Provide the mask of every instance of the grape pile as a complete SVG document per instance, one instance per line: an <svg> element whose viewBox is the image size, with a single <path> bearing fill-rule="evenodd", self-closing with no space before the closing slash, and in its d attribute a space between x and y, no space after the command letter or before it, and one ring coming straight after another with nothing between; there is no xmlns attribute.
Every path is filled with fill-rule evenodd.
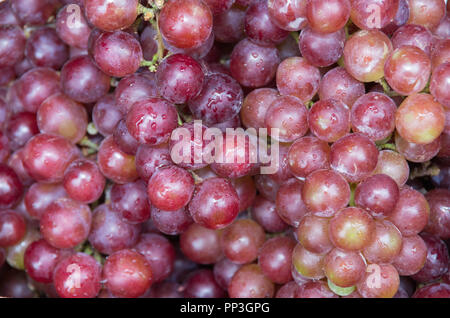
<svg viewBox="0 0 450 318"><path fill-rule="evenodd" d="M0 297L112 298L117 297L171 298L265 298L450 298L450 1L435 0L5 0L0 6ZM252 142L251 129L268 133L270 161L265 161ZM215 151L216 162L206 156L215 142L197 137L212 132L227 139ZM247 129L242 143L227 137L231 129ZM274 164L272 173L261 172ZM181 135L188 131L187 142Z"/></svg>

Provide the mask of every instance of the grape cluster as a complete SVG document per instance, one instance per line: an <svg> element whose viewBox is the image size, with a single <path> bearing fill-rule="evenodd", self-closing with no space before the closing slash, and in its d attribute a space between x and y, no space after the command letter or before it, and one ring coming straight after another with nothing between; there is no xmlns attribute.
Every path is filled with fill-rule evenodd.
<svg viewBox="0 0 450 318"><path fill-rule="evenodd" d="M0 296L19 297L111 298L116 297L177 298L251 297L308 298L450 298L449 261L450 219L450 1L435 0L5 0L0 6ZM268 132L270 160L265 162L252 140L250 129ZM207 152L215 142L197 137L213 130L226 140L215 151L216 162L208 161ZM230 129L246 129L243 143L228 137ZM274 163L275 172L261 172ZM187 141L179 136L188 131Z"/></svg>

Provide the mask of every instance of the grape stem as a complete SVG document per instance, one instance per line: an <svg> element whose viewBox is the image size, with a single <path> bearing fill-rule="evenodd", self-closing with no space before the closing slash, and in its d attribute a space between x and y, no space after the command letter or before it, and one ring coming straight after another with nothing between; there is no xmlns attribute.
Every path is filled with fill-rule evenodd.
<svg viewBox="0 0 450 318"><path fill-rule="evenodd" d="M143 15L145 21L147 21L152 20L155 16L155 12L153 8L149 8L144 6L141 4L139 4L138 7L138 13L139 15Z"/></svg>
<svg viewBox="0 0 450 318"><path fill-rule="evenodd" d="M296 42L297 43L299 43L299 36L298 32L291 32L290 34L292 37Z"/></svg>
<svg viewBox="0 0 450 318"><path fill-rule="evenodd" d="M396 92L392 90L386 81L385 78L381 78L381 79L374 81L377 83L381 85L382 86L385 93L387 95L391 97L402 96Z"/></svg>
<svg viewBox="0 0 450 318"><path fill-rule="evenodd" d="M387 149L395 151L397 150L395 144L391 143L384 143L386 144L379 145L379 149L381 150L383 149Z"/></svg>
<svg viewBox="0 0 450 318"><path fill-rule="evenodd" d="M435 176L439 175L440 171L439 167L437 165L433 164L432 165L430 161L427 161L420 166L413 169L410 175L410 179L412 180L416 178L424 177L429 176Z"/></svg>
<svg viewBox="0 0 450 318"><path fill-rule="evenodd" d="M98 133L98 131L94 123L92 122L90 122L87 127L87 130L88 134L93 135L99 134Z"/></svg>
<svg viewBox="0 0 450 318"><path fill-rule="evenodd" d="M91 154L96 152L99 150L99 146L95 143L90 140L87 136L84 136L82 140L79 143L79 145L89 148L89 154Z"/></svg>

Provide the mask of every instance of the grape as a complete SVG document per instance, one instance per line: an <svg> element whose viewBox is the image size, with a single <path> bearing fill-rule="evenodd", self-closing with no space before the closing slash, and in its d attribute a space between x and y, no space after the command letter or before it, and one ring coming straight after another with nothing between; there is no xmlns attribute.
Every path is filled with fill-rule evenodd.
<svg viewBox="0 0 450 318"><path fill-rule="evenodd" d="M140 43L142 48L143 54L143 58L146 60L152 60L154 55L157 53L158 47L158 43L156 39L157 31L151 26L146 26L142 32L140 36Z"/></svg>
<svg viewBox="0 0 450 318"><path fill-rule="evenodd" d="M303 181L298 180L294 178L291 178L281 184L276 194L276 211L283 221L292 226L297 227L299 223L302 218L307 212L307 208L303 200L302 195L302 190L304 186Z"/></svg>
<svg viewBox="0 0 450 318"><path fill-rule="evenodd" d="M303 247L309 251L314 253L323 255L329 252L333 247L333 245L329 237L329 219L325 218L318 217L312 214L306 214L301 220L296 231L296 235L299 242Z"/></svg>
<svg viewBox="0 0 450 318"><path fill-rule="evenodd" d="M440 277L448 271L449 258L449 254L448 249L445 243L436 236L426 233L422 233L420 236L424 241L427 247L427 255L425 264L423 268L417 273L412 276L415 281L419 283L428 283L434 281Z"/></svg>
<svg viewBox="0 0 450 318"><path fill-rule="evenodd" d="M393 49L390 39L383 33L377 30L362 30L353 34L346 42L343 55L346 69L349 74L359 81L364 82L371 82L380 79L384 76L384 65L389 55Z"/></svg>
<svg viewBox="0 0 450 318"><path fill-rule="evenodd" d="M95 41L93 49L93 57L97 66L107 75L117 77L123 77L135 73L140 66L143 56L142 49L139 42L131 34L121 31L117 31L115 32L106 32L100 35Z"/></svg>
<svg viewBox="0 0 450 318"><path fill-rule="evenodd" d="M398 132L402 138L411 143L422 144L429 144L438 138L444 129L445 121L445 114L442 106L434 99L432 95L426 94L415 94L406 98L400 106L396 114L396 127Z"/></svg>
<svg viewBox="0 0 450 318"><path fill-rule="evenodd" d="M39 133L39 130L35 114L28 112L20 112L10 117L6 129L6 134L10 142L10 147L13 149L17 149L25 145L28 140L35 135Z"/></svg>
<svg viewBox="0 0 450 318"><path fill-rule="evenodd" d="M22 103L24 110L34 113L36 113L42 102L48 97L60 91L60 80L58 74L53 70L49 68L42 68L38 67L32 69L21 76L21 77L17 83L17 95L20 102Z"/></svg>
<svg viewBox="0 0 450 318"><path fill-rule="evenodd" d="M212 31L213 19L211 11L207 5L202 0L168 0L165 4L160 13L159 22L159 28L163 38L171 45L183 49L188 49L197 48L206 42Z"/></svg>
<svg viewBox="0 0 450 318"><path fill-rule="evenodd" d="M423 26L414 24L406 24L398 29L393 35L391 39L394 49L398 49L404 46L414 46L420 49L424 52L429 56L431 55L432 46L433 38L432 33L428 29Z"/></svg>
<svg viewBox="0 0 450 318"><path fill-rule="evenodd" d="M450 37L450 16L448 15L447 15L443 18L442 18L438 26L434 29L433 33L438 37L443 39L448 38Z"/></svg>
<svg viewBox="0 0 450 318"><path fill-rule="evenodd" d="M441 39L436 39L433 43L433 48L431 53L432 69L433 70L441 64L445 63L450 62L450 40L446 39L440 40Z"/></svg>
<svg viewBox="0 0 450 318"><path fill-rule="evenodd" d="M86 49L88 45L88 40L91 30L91 29L85 17L81 12L80 6L74 6L73 4L69 4L60 9L57 15L56 20L56 31L60 39L70 46L79 48ZM75 14L77 14L77 11L81 13L74 20L73 16Z"/></svg>
<svg viewBox="0 0 450 318"><path fill-rule="evenodd" d="M422 25L426 27L431 30L434 29L445 15L446 9L444 0L409 0L410 14L408 24L417 24Z"/></svg>
<svg viewBox="0 0 450 318"><path fill-rule="evenodd" d="M372 239L367 246L363 249L363 254L366 260L371 263L392 263L396 256L400 254L402 246L402 235L396 226L392 223L386 220L380 221L375 221L375 230Z"/></svg>
<svg viewBox="0 0 450 318"><path fill-rule="evenodd" d="M150 205L148 201L146 184L141 180L136 180L138 181L127 183L122 185L118 184L114 184L111 189L111 207L120 214L123 219L129 223L141 223L147 221L150 217Z"/></svg>
<svg viewBox="0 0 450 318"><path fill-rule="evenodd" d="M145 257L151 268L152 272L152 281L156 283L164 280L172 273L175 259L175 249L171 243L164 236L157 234L143 234L133 249L140 253Z"/></svg>
<svg viewBox="0 0 450 318"><path fill-rule="evenodd" d="M294 298L339 298L336 294L332 292L325 282L321 281L312 281L304 284L299 287L296 292Z"/></svg>
<svg viewBox="0 0 450 318"><path fill-rule="evenodd" d="M200 269L191 273L186 280L183 285L184 289L184 297L189 298L221 298L225 297L225 292L218 284L215 280L214 275L212 271L208 269Z"/></svg>
<svg viewBox="0 0 450 318"><path fill-rule="evenodd" d="M184 208L177 211L162 211L153 207L152 206L151 215L151 219L155 227L161 232L168 235L177 235L184 232L194 221L192 219L187 208Z"/></svg>
<svg viewBox="0 0 450 318"><path fill-rule="evenodd" d="M249 264L240 268L233 277L228 288L228 293L231 298L270 298L274 296L275 290L274 284L264 275L259 265L255 264Z"/></svg>
<svg viewBox="0 0 450 318"><path fill-rule="evenodd" d="M133 104L151 97L158 97L156 82L154 76L148 76L144 74L137 73L125 77L121 79L115 90L115 99L116 107L125 115L129 112Z"/></svg>
<svg viewBox="0 0 450 318"><path fill-rule="evenodd" d="M125 120L121 119L123 120L120 120L115 129L113 133L113 137L114 141L122 151L126 153L131 155L135 155L139 146L139 142L130 134L126 126Z"/></svg>
<svg viewBox="0 0 450 318"><path fill-rule="evenodd" d="M68 166L64 173L63 186L67 193L72 199L85 203L91 203L99 199L103 192L105 185L105 179L95 162L85 159L77 159Z"/></svg>
<svg viewBox="0 0 450 318"><path fill-rule="evenodd" d="M67 194L63 186L60 184L34 183L30 187L27 191L24 199L27 212L31 218L39 220L46 210L49 205L60 198L67 197Z"/></svg>
<svg viewBox="0 0 450 318"><path fill-rule="evenodd" d="M375 92L371 92L360 97L355 102L351 110L351 123L353 131L365 135L374 141L380 141L389 137L393 132L395 128L395 114L397 110L396 104L391 98L384 94Z"/></svg>
<svg viewBox="0 0 450 318"><path fill-rule="evenodd" d="M289 31L297 31L304 28L307 24L306 9L307 1L299 0L268 0L268 12L272 22L280 28Z"/></svg>
<svg viewBox="0 0 450 318"><path fill-rule="evenodd" d="M182 296L180 292L179 291L179 286L177 283L166 281L163 282L154 284L153 284L150 289L145 293L149 295L149 298L182 298Z"/></svg>
<svg viewBox="0 0 450 318"><path fill-rule="evenodd" d="M91 256L81 253L76 253L61 260L54 270L53 277L53 281L57 292L60 297L67 298L95 298L101 289L101 275L102 269L100 264Z"/></svg>
<svg viewBox="0 0 450 318"><path fill-rule="evenodd" d="M329 231L331 240L336 247L349 251L358 251L368 246L375 235L376 226L370 215L362 209L354 207L349 207L340 211L330 220ZM347 286L340 286L342 287L350 287L351 285ZM335 284L340 285L333 281Z"/></svg>
<svg viewBox="0 0 450 318"><path fill-rule="evenodd" d="M2 42L2 46L0 50L0 66L3 67L8 66L12 66L23 59L26 41L25 37L22 30L18 26L10 25L0 25L0 39Z"/></svg>
<svg viewBox="0 0 450 318"><path fill-rule="evenodd" d="M288 225L281 219L274 203L260 196L257 196L251 208L251 213L252 219L259 223L263 227L265 231L274 233L283 231L287 229Z"/></svg>
<svg viewBox="0 0 450 318"><path fill-rule="evenodd" d="M24 260L25 269L28 275L34 280L43 283L53 283L53 272L60 259L62 253L56 248L47 243L43 238L30 244L25 251Z"/></svg>
<svg viewBox="0 0 450 318"><path fill-rule="evenodd" d="M317 216L326 217L330 217L348 204L350 199L350 188L347 182L342 175L331 170L321 169L313 172L307 176L302 191L302 197L305 204L308 209Z"/></svg>
<svg viewBox="0 0 450 318"><path fill-rule="evenodd" d="M339 60L343 53L345 38L345 33L344 28L332 33L323 33L317 32L308 27L308 28L303 29L300 35L299 42L300 51L303 57L314 66L321 67L330 66Z"/></svg>
<svg viewBox="0 0 450 318"><path fill-rule="evenodd" d="M312 99L318 90L320 82L320 73L317 67L310 64L304 59L300 57L293 57L286 59L279 65L276 76L276 84L281 95L290 95L298 98L305 103Z"/></svg>
<svg viewBox="0 0 450 318"><path fill-rule="evenodd" d="M24 217L12 210L3 210L0 214L0 247L7 247L15 245L21 241L24 237L26 233L26 223Z"/></svg>
<svg viewBox="0 0 450 318"><path fill-rule="evenodd" d="M138 176L136 169L134 156L127 154L120 149L113 139L113 136L107 136L102 142L99 148L97 159L97 163L103 175L107 178L117 183L121 184L134 181Z"/></svg>
<svg viewBox="0 0 450 318"><path fill-rule="evenodd" d="M230 61L230 71L234 79L235 79L243 86L256 88L264 86L271 82L275 76L280 59L277 48L272 46L261 46L254 43L247 38L240 41L233 49Z"/></svg>
<svg viewBox="0 0 450 318"><path fill-rule="evenodd" d="M164 59L158 67L156 75L156 82L160 95L163 96L172 103L180 104L185 103L197 96L202 88L204 77L202 69L199 63L192 58L188 56L180 54L174 54Z"/></svg>
<svg viewBox="0 0 450 318"><path fill-rule="evenodd" d="M289 169L297 178L304 178L314 171L320 169L328 169L329 167L330 148L326 142L322 141L315 137L306 136L298 139L290 146L288 156Z"/></svg>
<svg viewBox="0 0 450 318"><path fill-rule="evenodd" d="M88 118L86 110L83 105L76 102L61 93L56 93L43 101L36 114L37 124L41 132L43 133L59 135L74 143L78 142L84 137L88 122Z"/></svg>
<svg viewBox="0 0 450 318"><path fill-rule="evenodd" d="M321 0L317 1L308 1L306 7L307 19L310 27L317 32L326 33L333 33L344 27L350 16L351 5L349 0Z"/></svg>
<svg viewBox="0 0 450 318"><path fill-rule="evenodd" d="M204 2L208 5L214 15L216 15L229 11L235 1L236 0L205 0Z"/></svg>
<svg viewBox="0 0 450 318"><path fill-rule="evenodd" d="M352 9L351 12L351 18L353 23L360 28L368 30L371 29L381 29L387 26L391 22L392 22L397 12L399 4L399 0L351 0Z"/></svg>
<svg viewBox="0 0 450 318"><path fill-rule="evenodd" d="M299 291L300 287L295 281L291 281L287 283L280 287L276 293L275 298L295 298L295 294Z"/></svg>
<svg viewBox="0 0 450 318"><path fill-rule="evenodd" d="M176 211L186 206L191 200L195 188L194 180L190 173L180 167L174 166L168 166L170 167L160 169L153 174L149 181L147 192L149 199L153 206L161 210L170 211Z"/></svg>
<svg viewBox="0 0 450 318"><path fill-rule="evenodd" d="M76 101L83 103L90 103L98 101L102 97L107 94L110 88L110 77L99 70L94 64L89 57L85 55L80 55L82 56L74 57L65 63L61 71L61 83L64 93Z"/></svg>
<svg viewBox="0 0 450 318"><path fill-rule="evenodd" d="M450 109L450 62L447 62L440 65L434 69L431 79L430 86L430 90L431 94L435 97L437 101L447 109Z"/></svg>
<svg viewBox="0 0 450 318"><path fill-rule="evenodd" d="M27 171L35 180L50 183L54 183L62 181L64 172L68 165L79 156L79 152L77 148L64 138L59 136L42 133L35 136L30 139L25 146L23 152L23 162Z"/></svg>
<svg viewBox="0 0 450 318"><path fill-rule="evenodd" d="M231 9L214 16L214 22L213 29L215 36L216 42L229 43L233 43L237 42L241 40L245 37L244 26L245 12L239 8L232 6Z"/></svg>
<svg viewBox="0 0 450 318"><path fill-rule="evenodd" d="M208 146L214 145L207 137L203 138L207 133L207 127L202 124L198 121L185 123L180 127L177 128L172 132L169 144L170 157L177 165L186 169L190 169L192 170L204 168L208 165L207 156L210 153L207 153ZM234 147L234 145L230 145L230 147Z"/></svg>
<svg viewBox="0 0 450 318"><path fill-rule="evenodd" d="M92 119L94 124L96 128L103 136L107 136L112 135L114 131L117 124L122 118L122 114L116 105L115 100L113 94L107 94L98 100L94 107L92 111Z"/></svg>
<svg viewBox="0 0 450 318"><path fill-rule="evenodd" d="M12 10L10 1L5 2L1 3L0 8L0 24L3 25L16 25L20 26L22 24L18 18Z"/></svg>
<svg viewBox="0 0 450 318"><path fill-rule="evenodd" d="M127 128L132 136L141 143L152 145L156 145L167 142L170 134L177 126L177 113L175 107L167 101L161 98L148 98L135 103L127 114L126 121Z"/></svg>
<svg viewBox="0 0 450 318"><path fill-rule="evenodd" d="M347 134L350 130L350 111L347 106L342 101L334 99L327 99L325 100L320 100L313 105L308 114L308 118L309 128L316 137L325 142L334 142Z"/></svg>
<svg viewBox="0 0 450 318"><path fill-rule="evenodd" d="M352 287L362 279L366 269L365 261L360 253L349 251L345 251L335 248L329 253L327 255L324 260L324 271L326 276L332 283L338 287L345 288Z"/></svg>
<svg viewBox="0 0 450 318"><path fill-rule="evenodd" d="M68 198L62 198L53 202L47 207L40 220L40 229L43 236L49 244L57 248L72 248L86 240L90 231L92 219L90 208L86 205Z"/></svg>
<svg viewBox="0 0 450 318"><path fill-rule="evenodd" d="M382 29L383 32L389 36L391 36L397 29L406 24L409 18L410 14L409 4L408 0L399 0L398 3L398 9L393 20Z"/></svg>
<svg viewBox="0 0 450 318"><path fill-rule="evenodd" d="M292 280L291 267L292 260L291 259L293 249L296 244L293 239L286 237L274 237L274 238L267 240L261 248L259 252L258 262L261 269L266 276L273 282L279 284L283 284Z"/></svg>
<svg viewBox="0 0 450 318"><path fill-rule="evenodd" d="M223 228L233 222L239 211L239 198L236 191L233 186L228 180L221 178L211 178L195 186L195 191L189 206L190 213L195 222L210 229L218 229Z"/></svg>
<svg viewBox="0 0 450 318"><path fill-rule="evenodd" d="M424 265L426 260L427 252L427 247L425 243L421 237L417 235L412 235L414 236L403 237L402 249L398 255L394 259L393 264L401 276L408 276L416 274Z"/></svg>
<svg viewBox="0 0 450 318"><path fill-rule="evenodd" d="M199 94L188 102L188 106L195 118L203 120L205 124L210 125L223 122L231 119L237 115L242 107L243 97L243 91L237 82L230 76L224 74L214 73L216 74L207 75Z"/></svg>
<svg viewBox="0 0 450 318"><path fill-rule="evenodd" d="M23 186L19 178L13 169L4 164L0 164L0 185L1 183L0 192L0 208L2 209L11 208L17 204L21 197L23 193Z"/></svg>
<svg viewBox="0 0 450 318"><path fill-rule="evenodd" d="M21 22L25 24L32 25L44 25L48 20L55 12L59 5L59 1L53 0L10 0L11 6L14 13Z"/></svg>
<svg viewBox="0 0 450 318"><path fill-rule="evenodd" d="M155 171L161 167L170 165L172 163L169 150L167 144L163 144L155 146L151 146L142 144L138 148L136 153L135 162L137 171L141 179L148 181Z"/></svg>
<svg viewBox="0 0 450 318"><path fill-rule="evenodd" d="M240 219L224 229L221 238L221 244L223 252L228 259L237 264L249 264L257 258L259 248L265 243L265 233L262 227L254 221L249 219Z"/></svg>
<svg viewBox="0 0 450 318"><path fill-rule="evenodd" d="M384 174L376 174L369 177L359 184L356 188L354 195L354 200L356 205L368 211L373 217L382 218L389 216L393 211L400 197L400 192L397 183L390 177Z"/></svg>
<svg viewBox="0 0 450 318"><path fill-rule="evenodd" d="M213 264L219 261L223 256L220 244L220 235L218 231L212 230L201 226L201 225L194 223L187 228L180 236L180 249L186 257L195 262L201 264ZM162 212L165 213L173 213L171 212Z"/></svg>
<svg viewBox="0 0 450 318"><path fill-rule="evenodd" d="M415 162L425 162L431 159L437 155L440 149L441 145L441 139L437 138L432 142L428 144L421 144L411 143L402 138L397 132L395 138L395 144L397 149L408 161Z"/></svg>
<svg viewBox="0 0 450 318"><path fill-rule="evenodd" d="M260 89L256 89L249 93L245 98L243 102L242 107L240 114L243 125L248 128L252 127L258 130L261 128L265 128L265 119L267 111L271 105L274 100L278 97L278 93L275 89L269 88L262 88Z"/></svg>
<svg viewBox="0 0 450 318"><path fill-rule="evenodd" d="M372 266L369 265L363 278L357 285L357 289L363 298L392 298L396 293L399 287L400 282L399 275L395 267L389 264L372 264Z"/></svg>
<svg viewBox="0 0 450 318"><path fill-rule="evenodd" d="M144 294L151 285L153 281L153 274L149 263L143 255L135 251L126 249L115 252L107 258L103 268L103 278L106 282L106 286L112 294L119 297L128 298L138 297Z"/></svg>
<svg viewBox="0 0 450 318"><path fill-rule="evenodd" d="M137 243L141 229L140 225L134 224L130 224L122 220L117 212L113 211L110 205L106 204L101 204L93 211L92 218L92 224L88 239L91 245L102 254L111 254L115 252L126 248L130 248Z"/></svg>
<svg viewBox="0 0 450 318"><path fill-rule="evenodd" d="M325 74L322 79L320 83L318 94L321 100L334 99L340 100L351 108L355 101L365 93L365 89L364 84L358 81L351 76L344 68L340 67L336 67Z"/></svg>
<svg viewBox="0 0 450 318"><path fill-rule="evenodd" d="M278 96L267 110L265 120L266 126L271 132L271 136L282 142L291 142L306 134L308 129L307 116L307 110L303 103L298 98L291 96ZM279 129L278 139L273 135L273 129Z"/></svg>
<svg viewBox="0 0 450 318"><path fill-rule="evenodd" d="M249 39L250 39L255 43L262 45L279 44L285 40L289 33L285 30L281 29L276 25L272 21L270 17L269 12L268 5L266 1L262 1L260 2L256 2L250 5L246 12L244 24L245 28L245 32Z"/></svg>
<svg viewBox="0 0 450 318"><path fill-rule="evenodd" d="M450 296L450 286L449 284L441 283L437 282L439 283L435 283L425 286L421 287L417 289L412 298L449 298Z"/></svg>
<svg viewBox="0 0 450 318"><path fill-rule="evenodd" d="M332 145L330 156L330 162L332 169L340 173L350 182L357 182L363 180L371 174L377 165L378 155L378 151L374 143L370 139L363 135L359 134L350 134L342 138Z"/></svg>
<svg viewBox="0 0 450 318"><path fill-rule="evenodd" d="M41 238L41 234L34 228L30 228L29 226L23 238L16 244L7 248L6 251L6 260L9 266L16 269L24 270L24 255L27 248L31 243Z"/></svg>
<svg viewBox="0 0 450 318"><path fill-rule="evenodd" d="M400 196L392 213L389 217L389 220L394 223L404 236L411 236L419 233L424 229L428 222L430 211L428 203L423 195L418 191L408 188L404 188L400 190Z"/></svg>
<svg viewBox="0 0 450 318"><path fill-rule="evenodd" d="M427 202L429 203L430 209L429 221L425 230L429 233L436 235L444 239L450 238L450 224L449 214L447 213L447 209L450 204L450 194L448 189L440 188L442 189L434 189L428 192L426 195Z"/></svg>
<svg viewBox="0 0 450 318"><path fill-rule="evenodd" d="M384 70L386 79L390 86L397 92L403 95L410 95L422 91L428 82L431 72L431 62L425 52L414 46L402 46L401 48L395 49L387 59Z"/></svg>
<svg viewBox="0 0 450 318"><path fill-rule="evenodd" d="M113 31L131 26L136 19L138 14L138 8L139 0L127 0L123 1L117 0L89 0L84 2L86 16L91 24L100 29L107 31Z"/></svg>
<svg viewBox="0 0 450 318"><path fill-rule="evenodd" d="M216 281L223 289L227 290L232 279L234 275L242 266L238 264L236 264L232 262L226 258L224 258L216 263L215 264L213 270L214 277Z"/></svg>
<svg viewBox="0 0 450 318"><path fill-rule="evenodd" d="M14 152L8 159L7 165L12 168L17 175L22 185L26 186L30 186L33 182L33 180L26 170L24 166L22 157L23 149L24 148L20 148L20 149Z"/></svg>
<svg viewBox="0 0 450 318"><path fill-rule="evenodd" d="M68 48L60 38L53 28L45 27L36 30L33 32L27 41L25 52L26 57L30 60L33 65L41 67L49 67L55 69L60 69L64 63L69 59L69 52Z"/></svg>
<svg viewBox="0 0 450 318"><path fill-rule="evenodd" d="M256 188L253 180L251 176L247 176L235 179L232 179L231 181L238 195L240 201L239 208L239 212L242 212L248 209L253 203L256 196Z"/></svg>
<svg viewBox="0 0 450 318"><path fill-rule="evenodd" d="M313 253L304 248L301 244L297 244L294 249L292 255L292 263L295 269L298 273L306 278L310 279L314 279L318 280L324 277L323 264L325 256Z"/></svg>

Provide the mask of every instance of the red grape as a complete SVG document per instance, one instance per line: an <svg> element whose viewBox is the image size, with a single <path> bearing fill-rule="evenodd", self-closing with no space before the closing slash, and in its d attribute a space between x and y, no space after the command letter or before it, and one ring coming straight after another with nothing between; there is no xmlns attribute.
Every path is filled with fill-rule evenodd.
<svg viewBox="0 0 450 318"><path fill-rule="evenodd" d="M302 195L302 190L304 186L303 181L298 180L295 178L291 178L282 183L279 188L276 194L276 208L277 212L283 221L291 225L292 226L297 227L299 223L302 218L307 212L307 208L303 200Z"/></svg>
<svg viewBox="0 0 450 318"><path fill-rule="evenodd" d="M187 228L180 236L180 248L184 255L195 262L201 264L213 264L219 261L223 256L220 244L220 235L218 231L209 229L195 223ZM173 213L171 212L163 212L166 213Z"/></svg>
<svg viewBox="0 0 450 318"><path fill-rule="evenodd" d="M132 25L132 23L136 20L138 13L138 8L139 0L91 0L87 1L84 1L86 18L97 28L107 31L113 31L126 28Z"/></svg>
<svg viewBox="0 0 450 318"><path fill-rule="evenodd" d="M228 293L231 298L270 298L274 296L275 290L274 284L264 275L259 265L255 264L249 264L240 268L233 277L228 288Z"/></svg>
<svg viewBox="0 0 450 318"><path fill-rule="evenodd" d="M367 261L371 263L392 263L396 256L400 254L402 246L402 235L396 226L392 223L386 220L380 221L375 221L375 230L373 234L372 238L368 245L363 249L363 254Z"/></svg>
<svg viewBox="0 0 450 318"><path fill-rule="evenodd" d="M308 214L302 218L296 230L296 235L298 240L301 245L309 251L314 253L323 255L329 252L333 248L333 244L330 240L329 231L329 219L316 216L312 214Z"/></svg>
<svg viewBox="0 0 450 318"><path fill-rule="evenodd" d="M301 0L268 0L268 11L272 22L280 28L289 31L297 31L304 28L307 25L306 10L307 1Z"/></svg>
<svg viewBox="0 0 450 318"><path fill-rule="evenodd" d="M366 267L365 261L361 254L357 252L347 251L343 251L337 248L328 253L324 260L324 271L327 278L336 286L344 288L353 286L360 281L365 273Z"/></svg>
<svg viewBox="0 0 450 318"><path fill-rule="evenodd" d="M306 8L308 23L311 28L318 32L325 33L330 33L335 32L344 27L350 16L351 5L349 0L319 0L317 1L308 1Z"/></svg>
<svg viewBox="0 0 450 318"><path fill-rule="evenodd" d="M263 273L273 282L279 284L283 284L292 280L291 270L292 256L292 252L296 244L292 238L284 237L274 237L274 238L267 240L261 248L259 252L258 263Z"/></svg>

